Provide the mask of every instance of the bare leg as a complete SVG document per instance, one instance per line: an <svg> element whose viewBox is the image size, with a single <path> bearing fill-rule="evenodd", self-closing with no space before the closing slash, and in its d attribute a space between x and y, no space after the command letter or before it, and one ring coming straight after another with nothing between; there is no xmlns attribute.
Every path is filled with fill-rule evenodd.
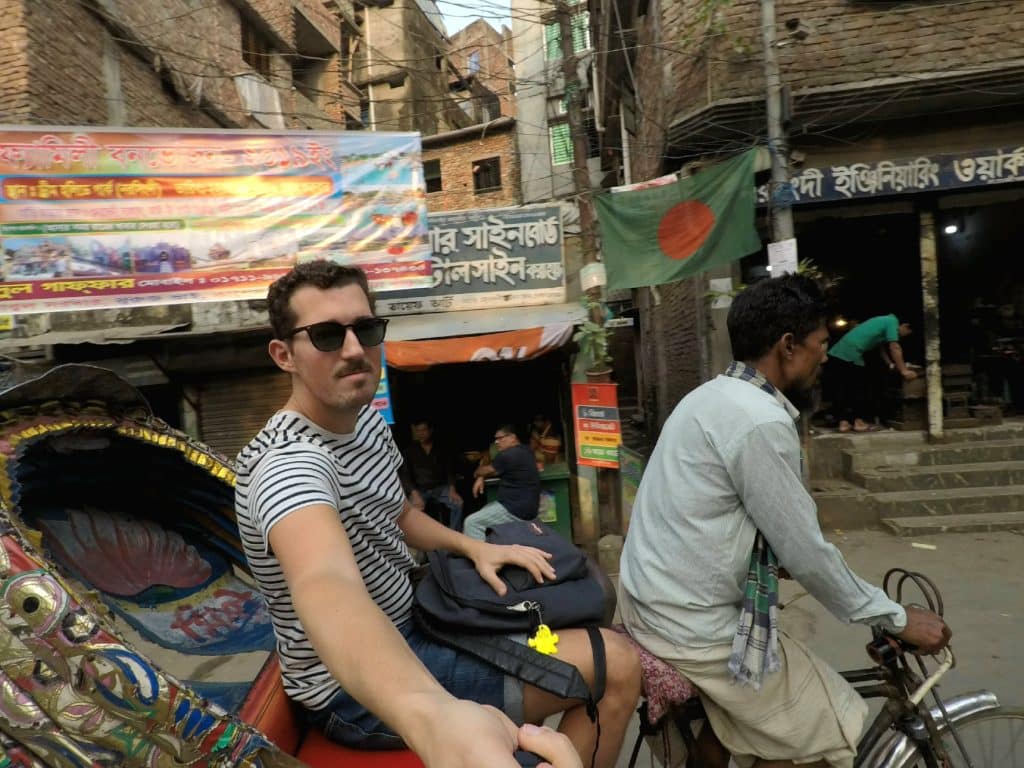
<svg viewBox="0 0 1024 768"><path fill-rule="evenodd" d="M595 768L612 768L616 763L624 738L626 727L636 708L640 693L641 675L639 657L631 644L618 633L608 630L601 630L605 642L607 679L605 694L598 706L601 732ZM586 767L590 765L597 735L595 724L590 721L583 704L577 701L562 699L528 685L524 689L524 713L527 721L537 723L558 712L564 712L558 731L569 737ZM594 678L593 657L589 638L585 630L561 630L557 658L577 667L588 685L592 685Z"/></svg>

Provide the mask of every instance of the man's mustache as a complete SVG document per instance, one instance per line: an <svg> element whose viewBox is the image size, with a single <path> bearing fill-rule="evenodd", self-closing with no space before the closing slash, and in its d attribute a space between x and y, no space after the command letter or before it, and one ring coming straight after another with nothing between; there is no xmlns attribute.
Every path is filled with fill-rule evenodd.
<svg viewBox="0 0 1024 768"><path fill-rule="evenodd" d="M342 378L346 376L358 373L373 373L373 368L369 361L365 359L357 363L353 363L342 366L335 370L334 375L337 378Z"/></svg>

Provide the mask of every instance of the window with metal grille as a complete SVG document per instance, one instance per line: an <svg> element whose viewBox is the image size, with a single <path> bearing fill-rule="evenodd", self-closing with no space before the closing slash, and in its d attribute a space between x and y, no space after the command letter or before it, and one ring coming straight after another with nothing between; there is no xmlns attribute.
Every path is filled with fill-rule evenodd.
<svg viewBox="0 0 1024 768"><path fill-rule="evenodd" d="M271 56L273 52L269 39L244 18L241 18L241 48L243 60L247 63L258 73L269 79L272 73L271 68Z"/></svg>
<svg viewBox="0 0 1024 768"><path fill-rule="evenodd" d="M479 192L492 191L501 188L502 183L501 180L500 157L492 157L486 159L474 161L473 166L474 192Z"/></svg>
<svg viewBox="0 0 1024 768"><path fill-rule="evenodd" d="M551 148L552 165L561 165L573 162L573 148L569 124L566 122L560 122L549 126L549 132Z"/></svg>
<svg viewBox="0 0 1024 768"><path fill-rule="evenodd" d="M424 160L423 165L426 193L432 193L442 191L442 180L440 159Z"/></svg>
<svg viewBox="0 0 1024 768"><path fill-rule="evenodd" d="M573 14L570 20L574 55L591 48L590 26L588 10ZM561 58L561 39L558 21L545 24L545 56L547 60L553 60Z"/></svg>

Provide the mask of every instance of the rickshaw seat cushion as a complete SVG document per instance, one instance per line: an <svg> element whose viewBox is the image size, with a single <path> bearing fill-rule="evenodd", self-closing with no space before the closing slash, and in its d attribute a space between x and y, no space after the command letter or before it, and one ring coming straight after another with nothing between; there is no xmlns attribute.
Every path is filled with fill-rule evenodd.
<svg viewBox="0 0 1024 768"><path fill-rule="evenodd" d="M331 741L318 730L310 729L300 748L297 757L312 768L329 768L335 766L343 766L350 768L424 768L422 761L412 752L407 750L395 751L365 751L348 748Z"/></svg>
<svg viewBox="0 0 1024 768"><path fill-rule="evenodd" d="M642 692L647 701L647 713L650 725L656 724L672 707L681 704L698 695L697 690L690 680L670 664L655 656L634 640L622 624L617 624L612 628L626 637L639 653L641 662Z"/></svg>
<svg viewBox="0 0 1024 768"><path fill-rule="evenodd" d="M302 761L312 768L327 768L335 766L350 768L423 768L423 764L413 752L407 750L395 751L368 751L351 749L331 741L316 729L306 729L297 711L297 707L286 694L276 659L272 658L260 673L239 713L240 719L258 729L282 750Z"/></svg>

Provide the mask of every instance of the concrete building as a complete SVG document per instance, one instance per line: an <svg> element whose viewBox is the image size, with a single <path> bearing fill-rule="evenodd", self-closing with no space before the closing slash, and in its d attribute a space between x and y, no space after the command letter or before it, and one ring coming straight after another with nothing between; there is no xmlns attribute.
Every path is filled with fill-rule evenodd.
<svg viewBox="0 0 1024 768"><path fill-rule="evenodd" d="M464 79L476 81L497 97L496 113L486 115L485 120L493 119L499 116L515 116L515 93L514 44L511 29L503 25L500 33L484 19L477 19L450 37L449 54L458 71Z"/></svg>
<svg viewBox="0 0 1024 768"><path fill-rule="evenodd" d="M987 0L950 4L886 4L776 0L777 48L783 86L783 112L790 139L791 183L778 189L761 188L759 223L765 243L773 238L766 215L771 205L792 201L800 257L813 259L826 274L843 278L835 295L836 312L854 320L893 311L921 330L908 343L908 358L927 364L937 393L950 365L967 366L974 372L970 404L998 401L1004 410L1024 408L1024 396L1006 383L1018 374L993 367L999 351L981 337L1019 338L1017 318L1024 316L1024 283L1005 258L1024 238L1017 223L1024 194L1024 169L1016 152L1023 127L1024 66L1014 32L1024 29L1024 6ZM640 181L766 143L765 95L759 1L745 0L712 7L702 0L660 1L600 0L592 5L602 82L603 150L617 157L620 181ZM634 293L641 321L645 404L653 434L681 397L718 369L729 356L723 310L711 310L706 298L707 277L731 277L736 284L765 276L763 252L718 273ZM988 331L964 335L965 326ZM674 46L660 45L665 40L687 41Z"/></svg>
<svg viewBox="0 0 1024 768"><path fill-rule="evenodd" d="M459 99L452 95L451 83L461 83L461 75L448 53L449 43L440 14L433 0L395 0L390 2L364 6L360 12L364 45L356 52L353 63L353 82L366 93L363 110L364 127L371 130L416 131L429 135L466 127L478 121L460 106Z"/></svg>
<svg viewBox="0 0 1024 768"><path fill-rule="evenodd" d="M523 202L527 203L562 198L574 193L572 166L573 149L565 103L565 84L562 72L561 40L552 5L540 0L513 0L511 8L515 57L517 130L522 169ZM599 186L601 179L597 127L594 117L595 91L602 85L592 78L593 51L591 42L589 13L585 4L576 2L572 16L573 50L579 56L577 68L586 96L585 122L590 149L592 186Z"/></svg>

